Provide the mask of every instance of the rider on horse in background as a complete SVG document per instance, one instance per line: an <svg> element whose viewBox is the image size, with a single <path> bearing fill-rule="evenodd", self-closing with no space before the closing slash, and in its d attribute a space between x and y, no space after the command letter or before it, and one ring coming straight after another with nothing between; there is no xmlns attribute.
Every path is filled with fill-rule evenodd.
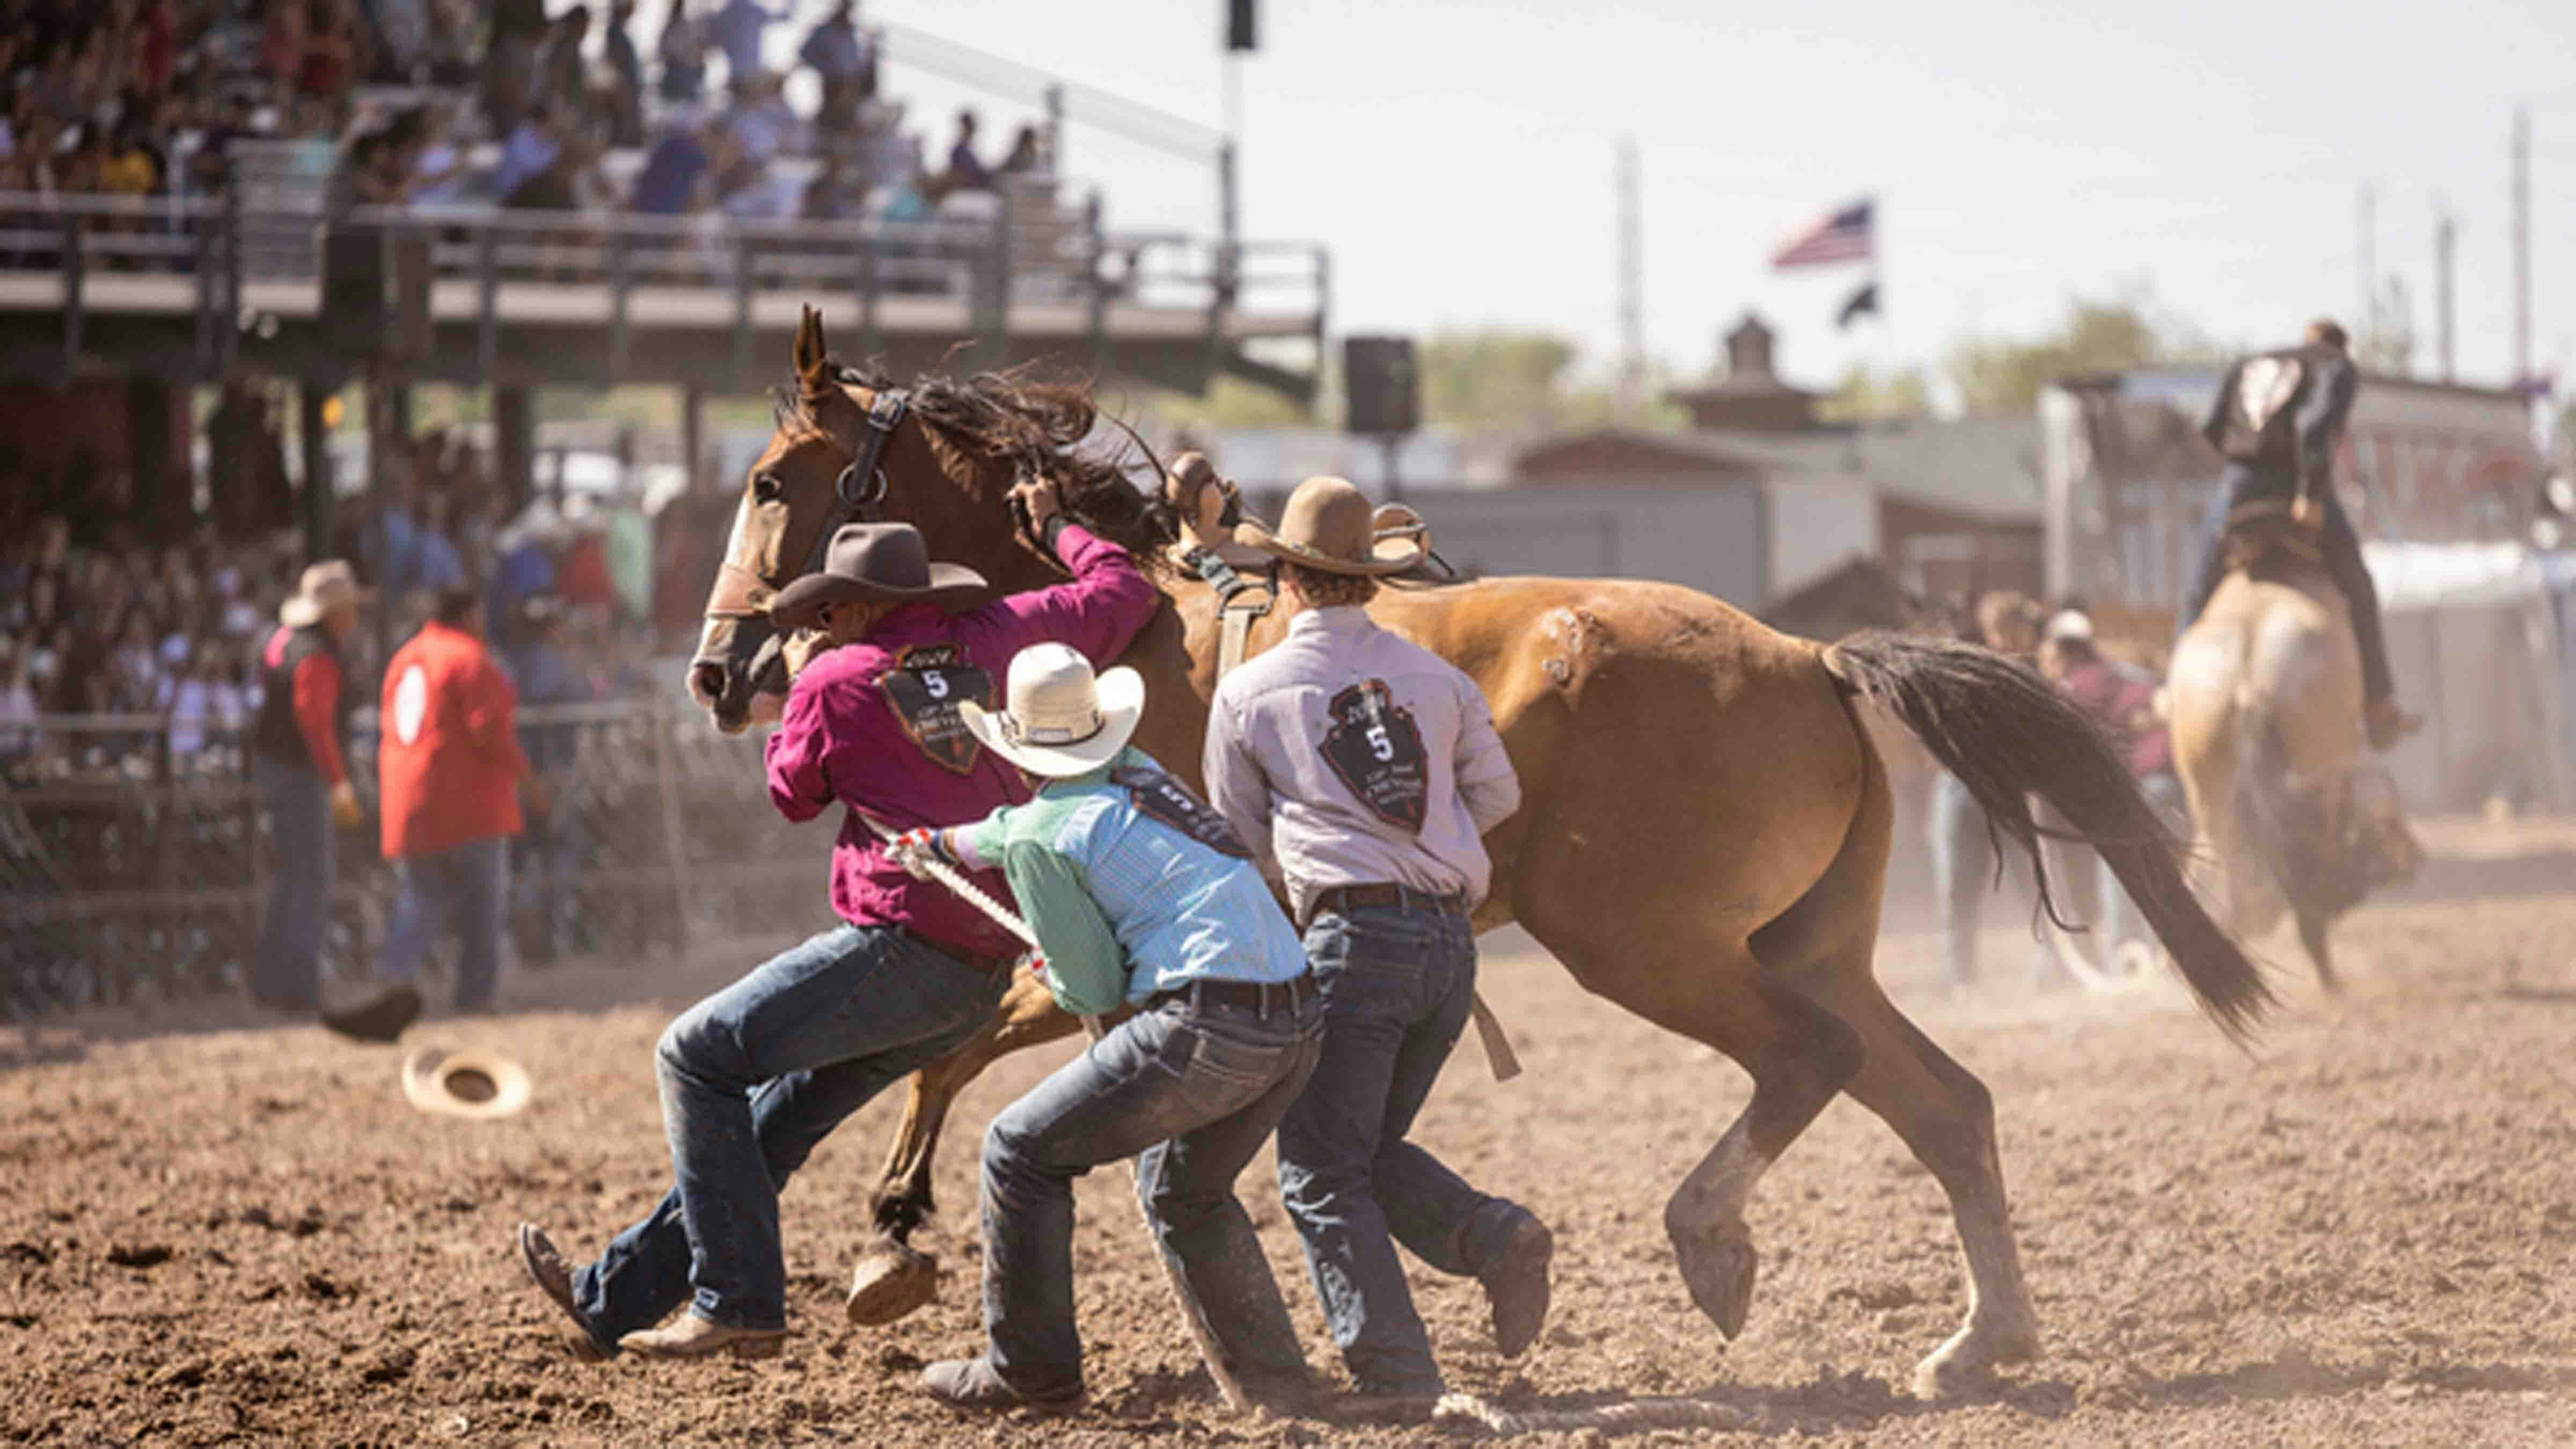
<svg viewBox="0 0 2576 1449"><path fill-rule="evenodd" d="M2228 462L2209 514L2200 564L2179 616L2177 634L2190 630L2229 570L2228 533L2249 514L2276 512L2286 503L2293 521L2312 534L2319 561L2345 597L2362 669L2368 735L2374 747L2385 750L2420 725L2396 703L2376 591L2331 477L2333 459L2357 393L2358 376L2342 326L2322 318L2309 326L2301 345L2239 359L2223 378L2201 432Z"/></svg>

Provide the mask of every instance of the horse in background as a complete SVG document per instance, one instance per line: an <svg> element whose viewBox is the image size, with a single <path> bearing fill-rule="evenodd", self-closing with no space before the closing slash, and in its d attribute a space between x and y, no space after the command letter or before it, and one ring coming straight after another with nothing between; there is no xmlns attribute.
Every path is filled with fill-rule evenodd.
<svg viewBox="0 0 2576 1449"><path fill-rule="evenodd" d="M2359 655L2343 596L2285 511L2245 519L2230 533L2230 570L2199 620L2175 643L2168 680L2168 712L2176 758L2197 833L2205 897L2234 931L2251 940L2291 915L2322 987L2339 989L2328 936L2333 921L2378 887L2411 878L2423 855L2405 819L2394 781L2366 741Z"/></svg>

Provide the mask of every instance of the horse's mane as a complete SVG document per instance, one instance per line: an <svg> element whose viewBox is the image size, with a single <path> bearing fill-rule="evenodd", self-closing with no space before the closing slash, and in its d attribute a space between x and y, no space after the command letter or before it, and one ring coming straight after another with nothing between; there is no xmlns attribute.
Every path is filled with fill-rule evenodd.
<svg viewBox="0 0 2576 1449"><path fill-rule="evenodd" d="M1058 484L1067 513L1096 535L1122 545L1141 560L1156 560L1179 535L1178 517L1156 492L1140 490L1127 475L1133 462L1156 463L1136 432L1112 417L1130 441L1111 450L1084 449L1102 416L1088 383L1040 378L1029 365L961 377L927 373L908 384L911 409L946 442L969 458L1006 462L1016 473L1051 478ZM820 428L801 386L791 385L775 393L775 412L782 427ZM904 386L876 365L846 367L829 362L841 382L874 390Z"/></svg>

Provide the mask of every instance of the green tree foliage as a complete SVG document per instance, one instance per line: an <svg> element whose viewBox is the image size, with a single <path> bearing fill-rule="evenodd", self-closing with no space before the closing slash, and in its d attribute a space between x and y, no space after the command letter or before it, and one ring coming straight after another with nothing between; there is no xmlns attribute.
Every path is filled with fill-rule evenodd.
<svg viewBox="0 0 2576 1449"><path fill-rule="evenodd" d="M1881 373L1857 362L1848 369L1834 393L1818 402L1818 418L1828 422L1863 422L1919 419L1931 416L1930 386L1921 368L1907 367Z"/></svg>
<svg viewBox="0 0 2576 1449"><path fill-rule="evenodd" d="M1982 416L2026 416L2034 409L2041 389L2060 376L2147 366L2204 363L2220 359L2224 350L2186 325L2153 312L2143 295L2102 301L2075 299L2060 330L2032 341L1983 340L1964 343L1952 350L1946 367L1968 414Z"/></svg>
<svg viewBox="0 0 2576 1449"><path fill-rule="evenodd" d="M1462 425L1554 425L1564 416L1569 372L1579 353L1575 343L1551 333L1487 329L1436 334L1418 345L1416 352L1422 410L1426 423Z"/></svg>

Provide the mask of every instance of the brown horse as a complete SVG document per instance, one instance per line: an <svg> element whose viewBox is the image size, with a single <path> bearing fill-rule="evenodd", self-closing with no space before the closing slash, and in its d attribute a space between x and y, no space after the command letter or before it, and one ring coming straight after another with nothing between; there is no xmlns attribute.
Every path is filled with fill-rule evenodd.
<svg viewBox="0 0 2576 1449"><path fill-rule="evenodd" d="M1754 1077L1752 1101L1668 1200L1665 1222L1692 1298L1730 1339L1745 1324L1757 1259L1743 1211L1764 1172L1839 1091L1886 1120L1949 1196L1971 1283L1964 1325L1917 1369L1917 1391L1937 1395L2037 1350L2039 1329L2009 1224L1988 1090L1896 1011L1871 974L1892 810L1884 769L1857 716L1861 699L1881 704L1970 786L1997 826L2028 851L2039 839L2025 801L2040 794L2113 861L2201 1003L2232 1034L2251 1029L2270 999L2253 966L2189 894L2172 841L2096 729L2029 670L1971 646L1874 634L1829 647L1779 634L1715 599L1660 583L1522 578L1383 593L1371 613L1464 668L1484 688L1524 787L1524 806L1488 838L1496 872L1478 927L1519 922L1590 990L1731 1057ZM1005 491L1024 472L1056 478L1073 515L1137 552L1168 597L1124 659L1147 676L1151 706L1135 742L1195 785L1219 639L1213 592L1161 562L1175 531L1171 508L1136 491L1114 464L1077 450L1096 420L1086 390L986 375L921 381L881 451L884 514L919 526L935 557L971 565L1004 592L1044 586L1062 575L1014 525ZM776 438L750 472L717 598L785 583L832 514L835 482L869 446L869 414L888 384L835 366L809 311ZM928 1153L955 1092L996 1055L1073 1030L1040 988L1023 980L983 1036L919 1077L878 1210L887 1262L928 1207ZM768 630L733 603L710 619L690 682L721 724L740 728ZM909 1276L862 1265L853 1316L906 1311L923 1293L871 1295L871 1279ZM1253 637L1255 651L1278 639L1285 623L1272 618Z"/></svg>
<svg viewBox="0 0 2576 1449"><path fill-rule="evenodd" d="M2207 892L2232 928L2250 937L2270 930L2286 912L2293 920L2322 987L2337 988L2328 934L2331 923L2377 886L2411 877L2421 859L2390 777L2366 744L2358 651L2341 592L2282 517L2254 519L2231 540L2238 560L2194 625L2174 646L2167 702L2176 757L2211 880Z"/></svg>

